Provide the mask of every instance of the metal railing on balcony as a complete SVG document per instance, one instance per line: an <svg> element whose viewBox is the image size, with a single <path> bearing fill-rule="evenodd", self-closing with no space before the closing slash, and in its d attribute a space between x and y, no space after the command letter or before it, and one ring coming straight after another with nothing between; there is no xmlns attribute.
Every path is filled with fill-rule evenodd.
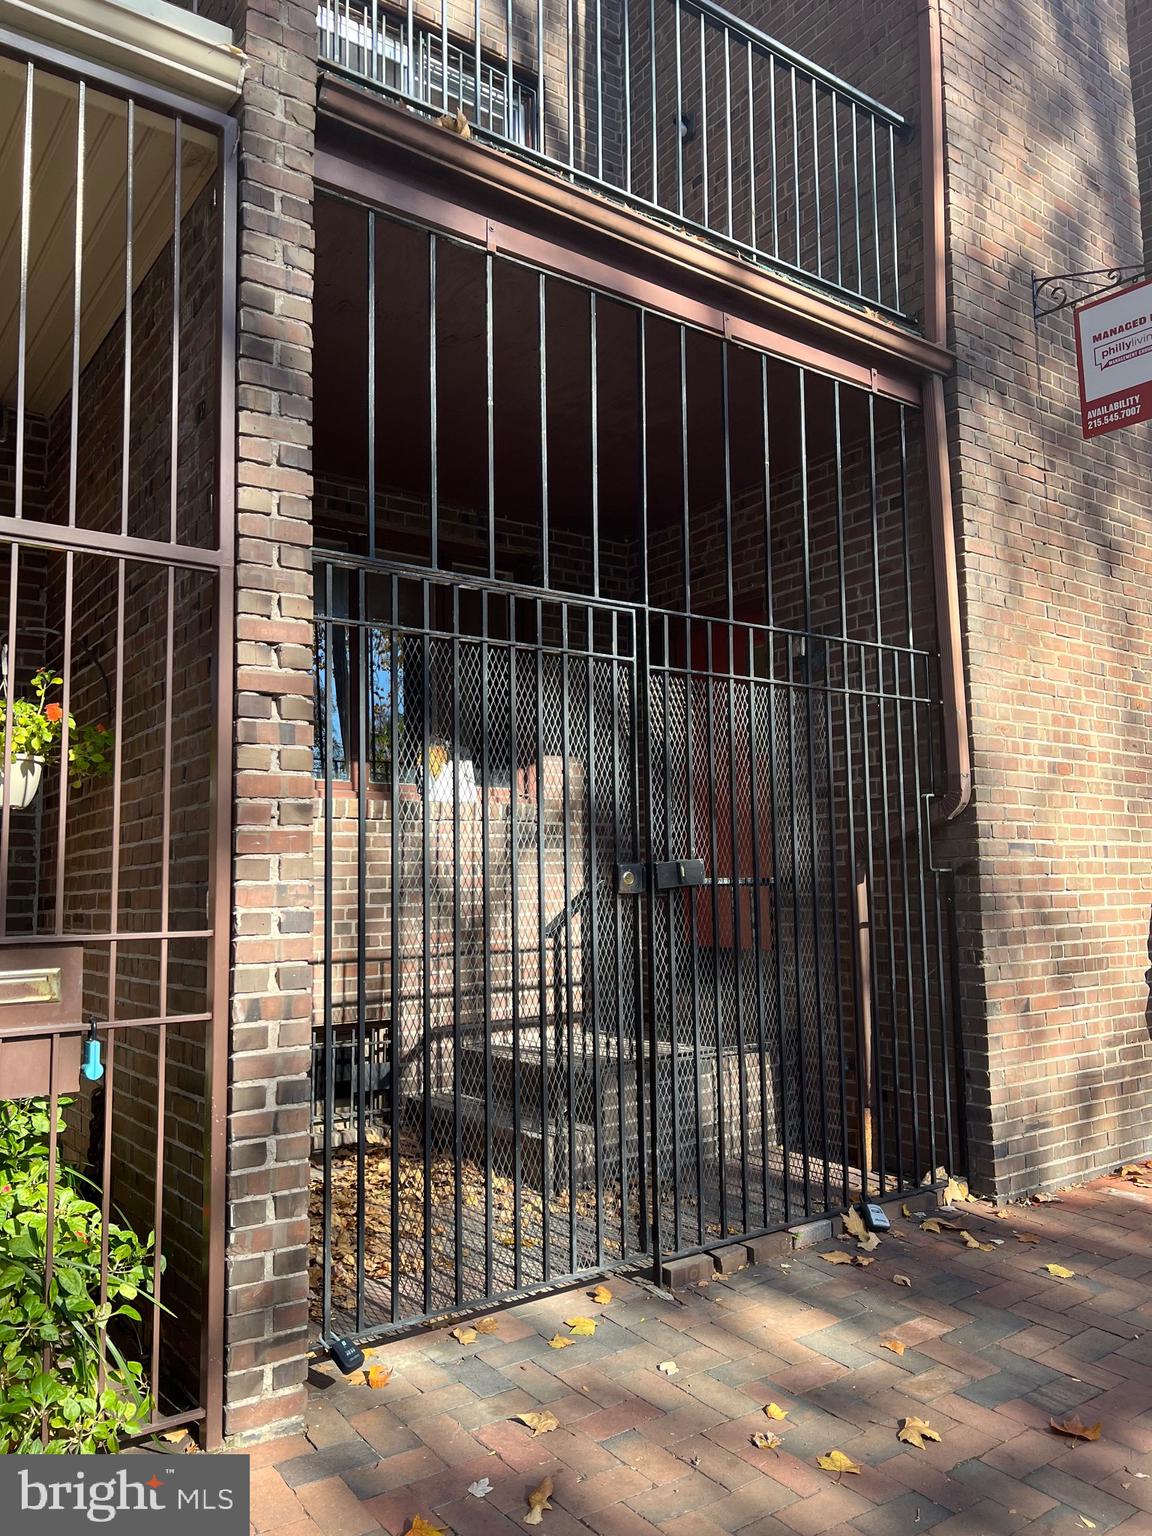
<svg viewBox="0 0 1152 1536"><path fill-rule="evenodd" d="M387 8L378 0L327 0L318 10L321 60L411 105L437 114L463 111L477 136L559 169L572 178L742 254L894 315L902 314L897 191L911 168L902 165L908 127L897 113L707 0L494 0L407 0L407 9Z"/></svg>

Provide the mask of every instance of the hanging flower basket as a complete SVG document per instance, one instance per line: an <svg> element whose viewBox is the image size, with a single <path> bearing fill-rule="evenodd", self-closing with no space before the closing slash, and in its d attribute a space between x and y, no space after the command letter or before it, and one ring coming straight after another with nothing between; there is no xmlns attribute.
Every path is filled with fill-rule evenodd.
<svg viewBox="0 0 1152 1536"><path fill-rule="evenodd" d="M89 780L112 772L113 734L101 723L78 722L73 714L66 715L56 695L62 690L63 678L52 669L42 666L31 679L27 693L7 703L0 721L0 743L11 725L11 758L3 777L4 800L15 810L29 809L41 788L45 768L59 762L66 731L69 787L76 789Z"/></svg>

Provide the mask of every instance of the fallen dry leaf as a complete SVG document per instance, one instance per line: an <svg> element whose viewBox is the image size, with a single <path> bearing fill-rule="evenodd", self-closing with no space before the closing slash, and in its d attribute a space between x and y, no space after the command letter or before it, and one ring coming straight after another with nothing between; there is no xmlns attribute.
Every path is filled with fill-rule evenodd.
<svg viewBox="0 0 1152 1536"><path fill-rule="evenodd" d="M911 1282L908 1276L900 1274L893 1274L893 1283L899 1285L906 1287L911 1288Z"/></svg>
<svg viewBox="0 0 1152 1536"><path fill-rule="evenodd" d="M851 1262L854 1267L866 1267L876 1262L874 1258L858 1254L852 1256Z"/></svg>
<svg viewBox="0 0 1152 1536"><path fill-rule="evenodd" d="M1059 1264L1050 1263L1044 1267L1050 1275L1062 1279L1075 1277L1075 1272L1068 1268Z"/></svg>
<svg viewBox="0 0 1152 1536"><path fill-rule="evenodd" d="M902 1215L907 1219L913 1219L913 1213L910 1207L905 1202L902 1206Z"/></svg>
<svg viewBox="0 0 1152 1536"><path fill-rule="evenodd" d="M575 1316L565 1320L565 1326L570 1327L573 1337L590 1337L594 1335L596 1328L595 1320L582 1316Z"/></svg>
<svg viewBox="0 0 1152 1536"><path fill-rule="evenodd" d="M980 1242L973 1234L967 1231L962 1231L961 1235L964 1245L968 1248L988 1252L994 1251L994 1245Z"/></svg>
<svg viewBox="0 0 1152 1536"><path fill-rule="evenodd" d="M845 1231L855 1238L862 1239L868 1236L868 1230L858 1210L853 1207L841 1215Z"/></svg>
<svg viewBox="0 0 1152 1536"><path fill-rule="evenodd" d="M1096 1523L1092 1521L1082 1514L1078 1517L1084 1527L1090 1529L1097 1529Z"/></svg>
<svg viewBox="0 0 1152 1536"><path fill-rule="evenodd" d="M608 1305L613 1299L613 1294L607 1286L601 1284L596 1286L590 1294L590 1298L596 1305Z"/></svg>
<svg viewBox="0 0 1152 1536"><path fill-rule="evenodd" d="M345 1378L346 1385L365 1385L367 1381L367 1374L362 1368L348 1374Z"/></svg>
<svg viewBox="0 0 1152 1536"><path fill-rule="evenodd" d="M488 1496L493 1490L494 1486L487 1477L486 1477L469 1485L467 1492L477 1498L482 1499Z"/></svg>
<svg viewBox="0 0 1152 1536"><path fill-rule="evenodd" d="M931 1217L924 1220L921 1224L921 1230L936 1233L946 1230L951 1231L962 1231L963 1229L959 1223L950 1222L940 1217Z"/></svg>
<svg viewBox="0 0 1152 1536"><path fill-rule="evenodd" d="M536 1412L527 1412L516 1416L517 1419L531 1429L534 1437L554 1430L559 1427L559 1422L555 1415L547 1410Z"/></svg>
<svg viewBox="0 0 1152 1536"><path fill-rule="evenodd" d="M1001 1220L1008 1220L1010 1212L1005 1208L1001 1207L993 1210L991 1214L994 1219Z"/></svg>
<svg viewBox="0 0 1152 1536"><path fill-rule="evenodd" d="M571 1338L557 1333L548 1342L550 1347L554 1349L561 1349L571 1347L575 1341Z"/></svg>
<svg viewBox="0 0 1152 1536"><path fill-rule="evenodd" d="M673 1376L679 1373L679 1368L675 1361L669 1360L659 1363L657 1367L658 1371L668 1376Z"/></svg>
<svg viewBox="0 0 1152 1536"><path fill-rule="evenodd" d="M817 1464L823 1469L842 1474L846 1473L859 1474L860 1467L842 1452L834 1449L829 1451L823 1456L817 1458Z"/></svg>
<svg viewBox="0 0 1152 1536"><path fill-rule="evenodd" d="M1036 1192L1029 1197L1029 1203L1034 1204L1059 1203L1058 1196L1044 1192Z"/></svg>
<svg viewBox="0 0 1152 1536"><path fill-rule="evenodd" d="M972 1197L966 1180L951 1175L943 1192L942 1201L947 1205L971 1201Z"/></svg>
<svg viewBox="0 0 1152 1536"><path fill-rule="evenodd" d="M498 1319L494 1317L488 1317L479 1320L474 1324L475 1329L478 1334L487 1335L495 1334L498 1330Z"/></svg>
<svg viewBox="0 0 1152 1536"><path fill-rule="evenodd" d="M869 1232L862 1238L858 1239L858 1248L865 1252L871 1252L880 1245L880 1237L875 1233Z"/></svg>
<svg viewBox="0 0 1152 1536"><path fill-rule="evenodd" d="M462 1345L474 1343L478 1335L476 1328L460 1325L450 1330L450 1336L454 1338Z"/></svg>
<svg viewBox="0 0 1152 1536"><path fill-rule="evenodd" d="M890 1339L881 1341L880 1347L888 1349L899 1356L904 1354L907 1346L904 1342L896 1339Z"/></svg>
<svg viewBox="0 0 1152 1536"><path fill-rule="evenodd" d="M1018 1242L1030 1245L1037 1245L1041 1242L1039 1236L1029 1233L1022 1233L1017 1231L1012 1234Z"/></svg>
<svg viewBox="0 0 1152 1536"><path fill-rule="evenodd" d="M771 1432L757 1432L751 1435L751 1443L758 1448L776 1450L783 1445L783 1438Z"/></svg>
<svg viewBox="0 0 1152 1536"><path fill-rule="evenodd" d="M765 1406L763 1411L766 1417L774 1421L782 1421L788 1416L788 1410L783 1409L774 1402L770 1402Z"/></svg>
<svg viewBox="0 0 1152 1536"><path fill-rule="evenodd" d="M897 1437L899 1441L910 1444L917 1448L924 1449L924 1439L941 1442L941 1435L931 1428L928 1421L915 1417L907 1417L900 1420Z"/></svg>
<svg viewBox="0 0 1152 1536"><path fill-rule="evenodd" d="M391 1368L378 1365L370 1366L367 1378L369 1386L374 1389L382 1389L388 1386L392 1375Z"/></svg>
<svg viewBox="0 0 1152 1536"><path fill-rule="evenodd" d="M1050 1425L1053 1430L1060 1434L1089 1441L1096 1441L1100 1439L1101 1433L1101 1426L1099 1422L1090 1426L1085 1426L1076 1415L1070 1415L1062 1421L1050 1420Z"/></svg>
<svg viewBox="0 0 1152 1536"><path fill-rule="evenodd" d="M523 1523L531 1525L537 1525L542 1523L544 1511L553 1508L549 1502L554 1486L552 1478L548 1476L533 1490L528 1495L529 1512L524 1517Z"/></svg>
<svg viewBox="0 0 1152 1536"><path fill-rule="evenodd" d="M830 1264L852 1264L852 1255L846 1252L840 1251L819 1254L819 1257Z"/></svg>
<svg viewBox="0 0 1152 1536"><path fill-rule="evenodd" d="M403 1536L447 1536L444 1528L433 1524L416 1515L408 1529Z"/></svg>

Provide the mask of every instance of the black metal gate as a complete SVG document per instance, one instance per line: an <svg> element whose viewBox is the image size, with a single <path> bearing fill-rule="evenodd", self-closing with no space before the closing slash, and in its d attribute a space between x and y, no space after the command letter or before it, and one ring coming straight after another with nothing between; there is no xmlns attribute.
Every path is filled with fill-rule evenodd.
<svg viewBox="0 0 1152 1536"><path fill-rule="evenodd" d="M316 559L320 932L314 1040L314 1315L322 1337L379 1330L627 1263L660 1261L842 1208L861 1189L884 1194L917 1183L951 1155L951 999L944 897L929 841L936 687L924 545L915 507L919 442L907 407L529 267L349 204L320 201L317 310L317 481L327 514ZM356 240L366 262L364 483L347 476L349 344L324 365L325 313L341 324ZM339 304L324 295L326 234L340 262ZM404 366L431 383L414 405ZM386 335L390 375L376 365Z"/></svg>

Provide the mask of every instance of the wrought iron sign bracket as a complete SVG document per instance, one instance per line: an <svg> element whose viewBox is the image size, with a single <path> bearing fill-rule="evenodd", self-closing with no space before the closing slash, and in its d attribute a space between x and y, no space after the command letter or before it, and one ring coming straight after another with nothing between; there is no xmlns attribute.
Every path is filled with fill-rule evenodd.
<svg viewBox="0 0 1152 1536"><path fill-rule="evenodd" d="M1074 304L1096 297L1152 274L1144 263L1042 276L1034 271L1032 275L1032 303L1035 322L1060 312Z"/></svg>

